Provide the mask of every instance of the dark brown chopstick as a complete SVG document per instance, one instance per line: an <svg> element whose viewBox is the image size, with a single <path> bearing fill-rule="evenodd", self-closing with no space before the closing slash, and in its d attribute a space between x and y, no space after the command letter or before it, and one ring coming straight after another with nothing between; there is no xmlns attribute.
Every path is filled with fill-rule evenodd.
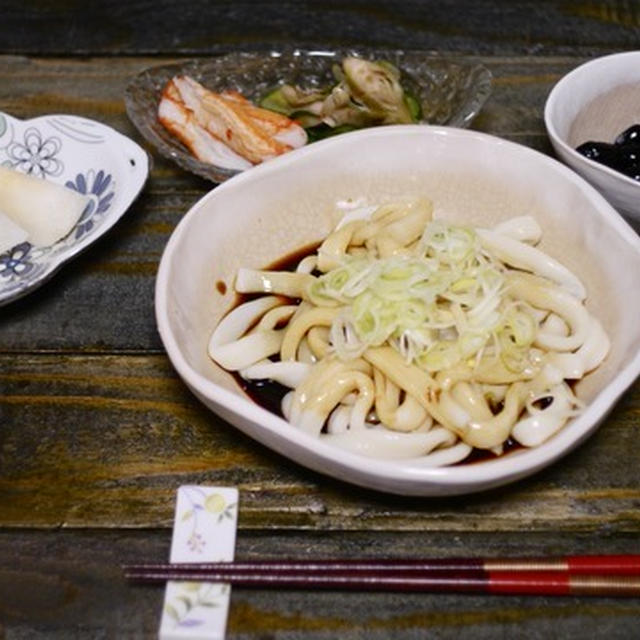
<svg viewBox="0 0 640 640"><path fill-rule="evenodd" d="M547 595L640 596L640 576L592 576L588 575L574 576L561 572L499 572L486 576L464 572L442 572L438 574L424 575L391 574L380 575L325 573L271 573L259 574L202 572L173 570L159 573L146 572L142 574L128 573L127 578L134 581L152 583L170 580L204 582L226 582L236 586L264 588L275 587L286 589L320 589L415 592L440 592Z"/></svg>
<svg viewBox="0 0 640 640"><path fill-rule="evenodd" d="M138 582L154 583L172 580L226 582L239 586L320 589L497 593L512 594L640 596L640 555L596 555L555 558L511 558L479 559L467 558L435 559L369 560L365 559L300 561L296 560L259 561L224 563L190 564L130 565L124 567L126 579Z"/></svg>
<svg viewBox="0 0 640 640"><path fill-rule="evenodd" d="M449 558L327 559L305 560L292 559L237 561L230 563L149 564L131 564L124 567L126 571L144 572L145 570L160 571L178 569L186 571L204 572L209 571L215 572L236 571L248 573L274 571L295 571L381 572L409 571L413 572L450 571L559 571L573 574L640 575L640 554L620 554L616 555L577 555L557 557L484 558L467 558L457 557Z"/></svg>

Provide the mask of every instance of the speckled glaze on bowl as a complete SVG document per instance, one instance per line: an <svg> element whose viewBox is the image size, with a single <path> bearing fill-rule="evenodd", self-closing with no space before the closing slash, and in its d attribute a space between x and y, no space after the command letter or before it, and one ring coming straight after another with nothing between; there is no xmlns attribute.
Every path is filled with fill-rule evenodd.
<svg viewBox="0 0 640 640"><path fill-rule="evenodd" d="M581 110L597 97L623 85L640 84L640 50L601 57L581 65L565 76L554 86L547 99L544 112L545 123L550 140L559 158L595 186L620 213L630 219L636 228L640 228L640 183L615 170L587 158L575 150L568 142L571 126ZM625 121L623 113L617 134L635 122L629 120Z"/></svg>
<svg viewBox="0 0 640 640"><path fill-rule="evenodd" d="M161 93L168 80L179 74L189 75L215 92L234 88L256 102L269 90L285 82L307 87L322 87L335 82L331 72L332 65L350 54L373 60L386 60L394 64L403 72L403 83L421 102L424 123L462 127L468 126L487 100L491 90L491 74L485 67L479 64L439 57L422 52L362 48L352 49L301 50L295 49L266 52L237 52L211 59L195 60L150 68L133 78L125 91L125 103L128 115L141 134L164 156L172 160L182 168L217 183L236 175L239 171L200 162L157 121L157 111Z"/></svg>
<svg viewBox="0 0 640 640"><path fill-rule="evenodd" d="M480 133L443 127L407 126L375 128L336 137L293 152L239 175L204 196L181 220L169 241L161 261L156 286L156 315L160 334L168 354L178 373L201 401L235 427L301 465L354 484L397 494L431 496L469 493L508 483L531 474L558 459L591 434L640 371L640 300L637 295L637 274L640 270L640 238L588 183L557 161L525 147ZM539 448L517 451L488 462L434 469L422 467L419 460L377 461L334 448L303 432L252 402L241 390L231 375L209 360L206 347L213 328L234 303L233 280L239 266L263 268L283 256L323 238L338 220L336 203L352 198L371 204L419 194L431 197L438 215L479 225L489 225L513 216L527 213L537 217L545 234L540 246L582 277L589 293L587 305L603 324L612 340L612 350L603 364L575 387L587 406L584 412Z"/></svg>

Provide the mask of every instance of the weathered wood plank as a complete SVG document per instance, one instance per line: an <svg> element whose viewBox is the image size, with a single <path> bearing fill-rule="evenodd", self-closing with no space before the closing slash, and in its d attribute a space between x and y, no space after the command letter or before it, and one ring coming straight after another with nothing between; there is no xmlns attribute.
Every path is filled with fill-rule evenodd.
<svg viewBox="0 0 640 640"><path fill-rule="evenodd" d="M464 498L422 499L389 496L347 485L301 468L246 437L205 409L186 389L163 356L0 356L0 507L0 526L53 528L102 527L170 527L176 486L189 483L239 486L243 497L240 529L288 529L473 532L478 531L551 531L640 534L640 468L636 463L640 424L640 383L632 387L597 434L576 451L552 467L510 487Z"/></svg>
<svg viewBox="0 0 640 640"><path fill-rule="evenodd" d="M114 0L91 2L91 10L82 10L74 3L7 0L3 4L3 19L0 23L0 50L13 53L66 55L70 54L213 53L233 47L264 48L270 45L350 45L359 44L495 55L559 53L590 55L637 47L640 12L636 3L628 0L603 0L586 3L522 0L511 2L478 3L471 0L406 0L400 3L389 0L312 1L268 1L192 0L186 5L165 0L137 0L123 4Z"/></svg>
<svg viewBox="0 0 640 640"><path fill-rule="evenodd" d="M232 591L227 638L238 639L287 637L293 640L338 637L345 640L400 638L484 638L503 637L560 638L573 637L579 631L580 638L635 638L640 606L635 600L520 597L457 595L358 593L252 590L237 588ZM125 584L119 570L120 563L163 560L167 557L170 534L163 531L121 532L58 532L54 535L44 532L0 533L0 636L13 640L61 640L93 638L156 638L164 589ZM260 535L242 532L237 541L237 556L242 558L305 557L312 545L314 557L352 557L356 555L399 557L427 555L442 557L458 555L493 556L508 552L521 555L528 554L597 553L602 542L592 537L527 534L514 545L513 536L505 537L497 533L466 536L464 540L452 535L414 533L372 534L366 532L306 535ZM634 540L620 536L607 546L613 552L624 553Z"/></svg>
<svg viewBox="0 0 640 640"><path fill-rule="evenodd" d="M188 174L155 155L152 173L143 193L115 228L35 293L0 310L0 351L38 351L67 350L87 352L161 350L153 316L153 292L156 269L163 249L171 232L188 208L211 188L212 184ZM122 95L129 78L148 66L168 60L118 58L110 59L30 59L0 56L0 109L20 117L27 118L62 110L97 119L140 141L125 113ZM549 148L542 121L542 109L549 89L561 75L580 62L574 58L533 59L527 58L486 59L495 77L493 94L474 125L476 129L505 137L547 152ZM19 84L10 79L20 77Z"/></svg>

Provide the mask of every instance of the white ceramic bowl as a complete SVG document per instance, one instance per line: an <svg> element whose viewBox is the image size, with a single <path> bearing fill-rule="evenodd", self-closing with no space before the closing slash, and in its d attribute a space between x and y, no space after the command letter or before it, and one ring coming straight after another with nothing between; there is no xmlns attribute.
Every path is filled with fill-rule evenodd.
<svg viewBox="0 0 640 640"><path fill-rule="evenodd" d="M431 496L472 492L507 483L532 473L559 458L591 434L640 371L640 299L637 295L637 275L640 271L640 238L592 187L560 163L530 149L480 133L449 128L418 126L391 126L342 135L293 152L237 176L205 195L181 220L167 246L160 265L156 288L156 312L160 334L172 363L195 395L218 415L253 438L293 460L322 473L363 486L398 494ZM545 232L541 248L558 257L567 267L580 274L589 291L588 307L599 317L612 340L612 351L600 368L577 385L577 393L588 405L584 412L539 448L515 451L496 460L444 468L426 468L415 462L375 460L340 450L315 439L250 401L229 374L208 359L207 344L213 328L233 303L233 276L240 265L258 268L322 238L337 221L336 203L351 198L374 203L404 195L429 195L439 213L475 224L490 224L525 212L536 216Z"/></svg>
<svg viewBox="0 0 640 640"><path fill-rule="evenodd" d="M640 183L621 173L589 159L577 152L570 140L571 126L583 109L596 98L621 86L633 84L640 86L640 50L601 57L581 65L565 76L554 86L547 99L544 114L545 123L550 140L558 156L566 163L597 188L618 211L629 218L637 226L640 222ZM582 129L579 144L590 139L599 141L612 142L617 135L630 126L640 122L640 105L636 101L627 105L615 105L601 117L586 127L592 131Z"/></svg>

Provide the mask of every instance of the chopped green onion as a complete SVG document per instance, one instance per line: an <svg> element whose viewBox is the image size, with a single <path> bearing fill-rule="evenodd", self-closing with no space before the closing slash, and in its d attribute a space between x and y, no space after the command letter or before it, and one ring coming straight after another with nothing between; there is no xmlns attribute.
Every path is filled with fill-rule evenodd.
<svg viewBox="0 0 640 640"><path fill-rule="evenodd" d="M389 341L405 358L430 372L438 371L462 361L477 362L484 357L499 357L509 371L521 371L529 365L528 353L536 337L536 324L525 304L517 306L509 297L501 265L483 252L474 230L437 221L429 222L413 254L382 258L345 256L339 266L314 279L307 292L311 302L318 305L343 307L339 321L340 327L335 329L333 346L339 357L347 359L371 346L379 346Z"/></svg>

